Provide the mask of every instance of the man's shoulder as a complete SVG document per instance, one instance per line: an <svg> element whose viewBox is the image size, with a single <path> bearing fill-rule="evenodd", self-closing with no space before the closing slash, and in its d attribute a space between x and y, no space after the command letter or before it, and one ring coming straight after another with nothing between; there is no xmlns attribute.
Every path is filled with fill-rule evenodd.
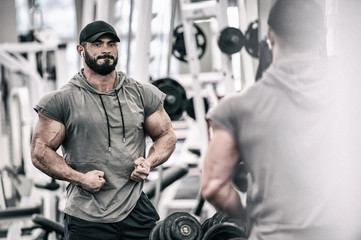
<svg viewBox="0 0 361 240"><path fill-rule="evenodd" d="M46 93L43 97L43 99L58 98L62 98L66 99L69 95L73 94L74 91L77 87L69 82L67 83L58 89L53 90Z"/></svg>
<svg viewBox="0 0 361 240"><path fill-rule="evenodd" d="M268 87L267 84L267 79L263 79L258 81L257 81L252 85L248 87L246 87L237 92L228 95L230 96L226 97L229 98L229 101L239 100L241 101L247 99L258 98L258 97L264 90L264 89Z"/></svg>
<svg viewBox="0 0 361 240"><path fill-rule="evenodd" d="M249 112L254 112L258 105L263 104L265 100L263 96L265 93L267 86L265 82L258 81L251 86L250 86L239 91L228 94L221 99L218 105L218 109L223 109L221 112L221 116L223 113L223 111L228 111L233 113L239 115L240 113L245 114Z"/></svg>
<svg viewBox="0 0 361 240"><path fill-rule="evenodd" d="M148 92L159 92L160 90L150 82L142 82L135 79L126 75L126 74L120 71L118 71L119 76L122 78L123 78L123 83L122 83L124 87L135 88L139 90L139 91L143 93Z"/></svg>
<svg viewBox="0 0 361 240"><path fill-rule="evenodd" d="M149 83L138 81L140 80L137 80L132 77L125 74L124 72L118 71L118 75L122 80L123 78L123 85L130 86L140 86L140 87L148 84Z"/></svg>

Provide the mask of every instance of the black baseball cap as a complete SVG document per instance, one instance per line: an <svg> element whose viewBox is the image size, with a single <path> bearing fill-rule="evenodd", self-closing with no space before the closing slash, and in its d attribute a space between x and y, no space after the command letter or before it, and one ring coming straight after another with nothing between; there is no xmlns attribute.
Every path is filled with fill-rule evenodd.
<svg viewBox="0 0 361 240"><path fill-rule="evenodd" d="M99 38L101 36L105 34L109 34L113 36L117 42L121 42L114 28L109 24L103 21L99 20L100 21L95 21L90 23L83 28L80 33L79 39L79 43L86 42L93 42Z"/></svg>

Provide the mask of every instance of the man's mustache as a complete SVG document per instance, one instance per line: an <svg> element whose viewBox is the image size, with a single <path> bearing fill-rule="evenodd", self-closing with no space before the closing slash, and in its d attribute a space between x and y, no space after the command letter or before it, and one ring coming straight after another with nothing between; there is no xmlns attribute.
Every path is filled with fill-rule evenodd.
<svg viewBox="0 0 361 240"><path fill-rule="evenodd" d="M103 59L107 58L114 59L114 56L106 54L107 55L103 55L96 58L98 59Z"/></svg>

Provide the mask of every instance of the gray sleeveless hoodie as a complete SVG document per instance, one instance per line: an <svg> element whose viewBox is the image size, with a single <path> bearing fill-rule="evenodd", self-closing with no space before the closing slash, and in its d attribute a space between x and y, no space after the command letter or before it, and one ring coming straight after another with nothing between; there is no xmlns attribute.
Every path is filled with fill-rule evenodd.
<svg viewBox="0 0 361 240"><path fill-rule="evenodd" d="M354 226L359 233L360 225L359 183L360 175L360 140L360 122L355 99L360 96L358 79L350 78L340 69L338 61L316 58L314 59L305 59L283 60L271 65L260 81L245 91L225 98L207 117L230 134L236 142L240 157L240 161L244 162L250 174L247 195L247 214L251 240L276 239L284 240L327 239L361 239L349 237Z"/></svg>
<svg viewBox="0 0 361 240"><path fill-rule="evenodd" d="M146 118L155 112L162 103L166 95L151 84L138 82L128 77L122 72L117 73L114 89L106 93L101 92L90 84L80 71L65 85L61 88L44 96L34 109L63 124L66 129L66 136L61 148L67 164L74 169L83 173L94 170L104 171L106 183L99 192L92 194L70 183L67 188L67 201L64 212L68 214L88 221L99 222L115 222L120 221L126 217L134 207L142 191L143 183L137 183L129 178L134 168L134 160L145 155L145 132L143 125Z"/></svg>

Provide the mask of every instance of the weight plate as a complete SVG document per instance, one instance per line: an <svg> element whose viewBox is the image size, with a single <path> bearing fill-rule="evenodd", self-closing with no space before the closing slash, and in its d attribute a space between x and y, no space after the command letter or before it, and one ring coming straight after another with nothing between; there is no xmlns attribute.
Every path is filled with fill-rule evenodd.
<svg viewBox="0 0 361 240"><path fill-rule="evenodd" d="M259 58L259 49L258 30L258 21L256 20L249 24L247 29L245 33L245 40L246 38L245 45L246 50L252 57L256 58Z"/></svg>
<svg viewBox="0 0 361 240"><path fill-rule="evenodd" d="M243 230L236 226L232 224L228 223L220 223L211 227L205 234L203 238L203 240L225 240L238 237L245 238L247 237L247 234Z"/></svg>
<svg viewBox="0 0 361 240"><path fill-rule="evenodd" d="M233 54L240 51L243 46L244 46L245 42L245 38L243 34L239 29L231 27L226 27L226 28L222 30L218 39L218 45L220 49L223 53L229 54Z"/></svg>
<svg viewBox="0 0 361 240"><path fill-rule="evenodd" d="M211 218L206 219L203 223L202 222L201 228L202 226L203 236L211 226L210 227L210 223L213 219Z"/></svg>
<svg viewBox="0 0 361 240"><path fill-rule="evenodd" d="M220 212L217 212L213 215L212 220L213 218L212 222L212 226L213 226L220 223L220 220L224 217L222 216L226 216L224 214Z"/></svg>
<svg viewBox="0 0 361 240"><path fill-rule="evenodd" d="M187 57L186 48L185 44L184 37L183 25L181 24L174 29L173 34L172 54L179 60L184 62L188 62ZM198 59L202 58L205 53L206 45L206 37L204 33L198 25L194 24L193 25L193 30L196 42L197 49L198 53Z"/></svg>
<svg viewBox="0 0 361 240"><path fill-rule="evenodd" d="M163 222L161 221L159 222L158 222L154 228L152 230L149 237L149 240L159 240L160 238L160 227Z"/></svg>
<svg viewBox="0 0 361 240"><path fill-rule="evenodd" d="M171 231L172 233L173 239L180 240L200 240L203 234L202 233L202 229L200 224L197 219L188 213L184 212L183 215L176 218L174 218L174 221L171 227Z"/></svg>
<svg viewBox="0 0 361 240"><path fill-rule="evenodd" d="M193 97L187 100L185 106L186 104L185 108L187 115L194 119L196 119L194 107L194 104ZM205 98L203 98L204 107L205 113L207 113L209 108L209 104L207 99Z"/></svg>
<svg viewBox="0 0 361 240"><path fill-rule="evenodd" d="M161 91L166 94L166 96L164 102L164 108L171 120L176 120L180 119L183 113L184 109L184 105L187 100L185 89L175 80L170 78L162 78L152 82L152 84L158 88Z"/></svg>
<svg viewBox="0 0 361 240"><path fill-rule="evenodd" d="M173 240L172 232L171 228L173 223L175 219L183 215L183 213L181 212L174 212L167 216L163 221L163 223L160 229L160 236L161 236L160 240Z"/></svg>

